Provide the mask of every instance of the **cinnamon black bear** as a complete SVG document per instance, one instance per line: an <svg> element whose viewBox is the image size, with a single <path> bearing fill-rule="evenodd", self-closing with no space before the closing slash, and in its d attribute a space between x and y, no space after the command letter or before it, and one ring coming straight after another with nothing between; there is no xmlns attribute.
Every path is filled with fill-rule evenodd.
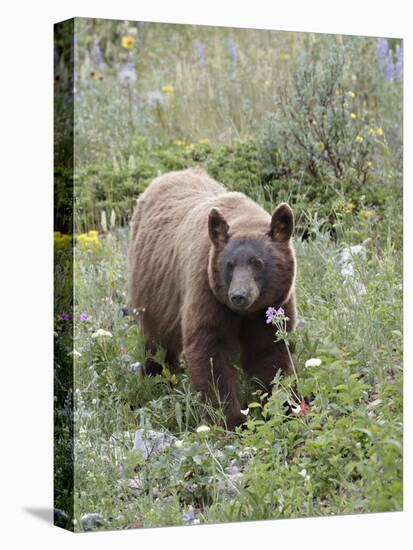
<svg viewBox="0 0 413 550"><path fill-rule="evenodd" d="M271 216L243 193L229 192L199 168L164 174L155 179L137 201L132 221L128 274L129 307L138 309L143 332L152 353L161 344L167 351L167 360L171 368L178 369L180 355L184 359L194 388L204 393L216 405L219 400L224 403L228 427L233 428L245 419L241 413L234 363L239 363L247 374L258 378L268 387L278 369L287 374L294 373L294 368L290 354L284 343L275 343L274 327L266 323L265 311L269 306L282 307L288 317L287 330L294 330L296 317L295 296L296 261L291 239L294 226L293 214L288 204L280 203Z"/></svg>

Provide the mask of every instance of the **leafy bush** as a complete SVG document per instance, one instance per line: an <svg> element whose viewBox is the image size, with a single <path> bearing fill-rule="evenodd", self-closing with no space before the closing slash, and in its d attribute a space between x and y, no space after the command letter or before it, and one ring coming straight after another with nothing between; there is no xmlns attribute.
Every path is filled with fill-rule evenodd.
<svg viewBox="0 0 413 550"><path fill-rule="evenodd" d="M306 51L288 82L283 82L262 142L262 146L269 166L266 171L277 173L279 162L295 175L302 174L307 184L322 180L325 186L341 184L350 184L359 188L367 183L373 162L374 153L377 143L383 135L383 131L371 117L361 106L354 93L346 61L348 57L348 49L342 46L333 45L329 48L323 48L321 40L319 47Z"/></svg>

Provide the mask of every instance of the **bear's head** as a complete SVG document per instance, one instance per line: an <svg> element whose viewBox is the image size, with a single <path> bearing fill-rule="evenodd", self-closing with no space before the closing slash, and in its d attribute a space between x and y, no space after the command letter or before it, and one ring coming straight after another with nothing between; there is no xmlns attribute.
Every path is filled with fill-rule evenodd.
<svg viewBox="0 0 413 550"><path fill-rule="evenodd" d="M210 254L208 273L210 286L217 299L235 312L246 314L259 311L270 306L280 307L287 301L294 287L296 268L295 256L291 240L294 227L294 219L292 210L285 202L276 208L268 222L263 222L261 230L231 232L231 228L219 208L212 208L209 214L208 225L209 236L212 243Z"/></svg>

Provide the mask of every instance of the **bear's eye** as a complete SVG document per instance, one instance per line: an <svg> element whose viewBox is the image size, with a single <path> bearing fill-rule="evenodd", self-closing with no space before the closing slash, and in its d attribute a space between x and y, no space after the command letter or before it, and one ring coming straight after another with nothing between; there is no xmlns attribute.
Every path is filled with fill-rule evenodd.
<svg viewBox="0 0 413 550"><path fill-rule="evenodd" d="M264 266L264 262L261 259L257 258L251 258L250 260L250 264L255 268L258 270L262 270Z"/></svg>
<svg viewBox="0 0 413 550"><path fill-rule="evenodd" d="M234 263L232 261L228 261L226 265L229 272L233 271L234 267Z"/></svg>

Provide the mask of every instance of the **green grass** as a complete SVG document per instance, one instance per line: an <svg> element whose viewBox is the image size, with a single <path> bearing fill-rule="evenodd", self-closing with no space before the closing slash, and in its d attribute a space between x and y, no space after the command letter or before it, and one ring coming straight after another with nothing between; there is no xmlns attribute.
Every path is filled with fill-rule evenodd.
<svg viewBox="0 0 413 550"><path fill-rule="evenodd" d="M122 528L135 525L145 527L182 524L184 512L192 505L200 522L213 522L397 510L402 508L402 330L401 252L392 245L391 234L398 226L388 228L390 236L382 250L369 244L367 259L355 261L357 281L365 285L367 291L354 301L351 287L344 285L337 258L341 247L315 226L312 240L296 240L298 267L297 288L299 317L305 319L305 326L296 332L299 395L310 397L310 412L306 417L286 416L285 406L290 381L277 378L272 396L252 395L244 385L244 406L258 400L260 407L251 407L244 430L232 433L215 426L206 435L196 433L196 427L206 422L205 405L191 389L186 373L174 377L167 371L156 377L143 377L128 370L131 364L145 359L145 351L138 327L122 314L121 307L125 304L127 231L113 232L98 251L76 251L74 268L75 284L75 319L86 310L89 320L75 323L74 348L82 355L75 357L75 507L77 519L88 512L99 512L105 519L105 528ZM134 431L141 427L171 433L184 442L180 450L168 450L146 462L125 447L126 478L119 470L110 438L114 432ZM245 487L237 488L236 499L224 498L215 485L230 461L239 458L246 449L253 449L253 457L246 470ZM126 479L138 475L145 481L140 496L135 496ZM113 337L93 340L92 335L99 327L109 331ZM310 356L322 359L321 367L303 367Z"/></svg>

